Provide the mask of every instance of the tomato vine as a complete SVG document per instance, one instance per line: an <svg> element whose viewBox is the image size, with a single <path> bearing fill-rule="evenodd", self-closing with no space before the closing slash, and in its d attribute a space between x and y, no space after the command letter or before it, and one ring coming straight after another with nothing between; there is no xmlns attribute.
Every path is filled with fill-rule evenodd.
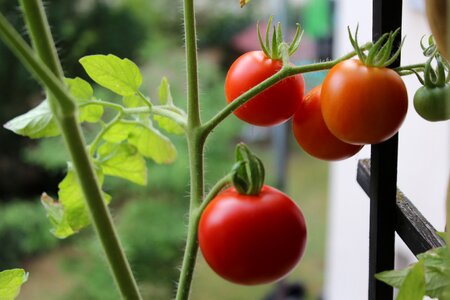
<svg viewBox="0 0 450 300"><path fill-rule="evenodd" d="M142 76L137 66L129 60L110 55L95 55L83 57L80 62L90 78L98 84L122 97L122 104L96 99L90 84L79 78L68 79L64 77L41 1L37 0L28 1L20 0L21 5L33 45L33 51L0 13L0 37L12 50L25 66L44 87L48 98L33 110L8 122L5 127L19 134L34 138L62 135L72 158L67 175L60 184L59 203L46 195L41 198L54 227L54 234L62 238L72 235L92 222L106 254L115 280L124 299L141 299L139 289L114 228L107 204L111 198L101 190L104 175L121 177L138 184L145 184L146 173L145 158L152 159L158 163L168 163L176 158L176 150L168 138L157 129L177 134L185 134L188 146L190 177L190 200L188 232L176 299L181 300L188 299L198 250L198 232L200 220L208 205L226 187L237 180L236 173L227 175L219 181L206 194L204 184L204 147L207 139L221 122L252 99L289 77L305 73L330 69L357 55L362 62L372 67L386 67L399 56L399 51L391 55L392 45L397 32L385 34L375 43L358 44L356 36L349 35L354 51L334 60L299 66L292 65L288 58L300 45L301 31L299 26L292 43L288 45L282 39L280 26L274 28L271 45L267 29L265 42L259 37L265 55L281 63L271 75L237 96L207 121L201 120L198 69L197 41L194 0L184 0L184 21L187 76L187 114L174 104L167 79L163 78L159 90L159 105L153 102L139 90L142 82ZM86 143L80 126L81 122L99 123L101 127L90 144ZM407 65L388 71L402 76L419 73L429 69L426 64ZM252 184L240 186L240 192L250 186L252 197L265 188L260 177L255 183L256 189ZM101 119L105 108L114 111L115 116L106 122ZM109 162L122 167L120 172L111 170ZM139 171L137 177L131 174L127 166ZM15 274L26 278L21 270ZM65 186L70 186L74 189L69 193ZM159 150L154 150L149 145L157 145ZM426 55L432 50L423 49Z"/></svg>

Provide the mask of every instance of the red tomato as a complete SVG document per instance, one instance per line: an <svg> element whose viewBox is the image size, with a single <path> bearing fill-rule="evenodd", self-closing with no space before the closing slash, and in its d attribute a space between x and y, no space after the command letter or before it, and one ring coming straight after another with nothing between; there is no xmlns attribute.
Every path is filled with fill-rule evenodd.
<svg viewBox="0 0 450 300"><path fill-rule="evenodd" d="M374 144L382 142L390 138L398 131L406 116L408 104L406 88L400 76L394 71L388 68L366 66L358 60L352 59L339 63L333 67L323 81L321 97L321 105L324 121L331 132L342 141L353 144Z"/></svg>
<svg viewBox="0 0 450 300"><path fill-rule="evenodd" d="M242 120L251 124L259 126L270 126L282 123L286 121L294 114L297 109L304 92L304 83L303 76L299 74L285 79L254 97L235 111L234 114ZM228 72L225 83L225 91L227 102L231 102L242 94L279 71L282 67L282 61L267 58L262 51L246 52L233 63Z"/></svg>
<svg viewBox="0 0 450 300"><path fill-rule="evenodd" d="M340 140L333 135L326 126L323 118L320 105L321 93L321 86L317 86L308 93L303 99L300 104L300 106L293 118L293 133L299 145L309 154L317 158L325 160L341 160L352 156L358 152L362 147L362 145L354 145L346 143Z"/></svg>
<svg viewBox="0 0 450 300"><path fill-rule="evenodd" d="M265 185L258 195L241 195L234 188L230 188L217 195L207 207L201 217L199 225L199 244L204 257L211 268L220 276L232 282L247 285L262 284L276 281L289 273L296 265L303 255L306 242L306 226L303 214L299 208L289 197L278 190Z"/></svg>

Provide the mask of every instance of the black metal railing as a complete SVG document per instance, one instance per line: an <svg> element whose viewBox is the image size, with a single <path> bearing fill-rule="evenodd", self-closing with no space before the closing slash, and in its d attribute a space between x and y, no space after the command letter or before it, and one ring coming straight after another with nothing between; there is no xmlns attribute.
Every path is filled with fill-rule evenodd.
<svg viewBox="0 0 450 300"><path fill-rule="evenodd" d="M375 279L375 274L382 271L394 269L395 245L395 233L396 231L412 252L416 255L435 247L444 246L444 241L436 234L436 230L423 216L411 202L397 187L397 166L398 144L398 133L386 142L371 146L371 159L360 160L358 164L357 181L370 198L369 274L369 281L368 300L382 300L393 299L393 287ZM401 28L402 20L402 0L373 0L373 41L377 40L382 34ZM400 57L390 66L395 67L400 66ZM400 46L401 31L395 45Z"/></svg>

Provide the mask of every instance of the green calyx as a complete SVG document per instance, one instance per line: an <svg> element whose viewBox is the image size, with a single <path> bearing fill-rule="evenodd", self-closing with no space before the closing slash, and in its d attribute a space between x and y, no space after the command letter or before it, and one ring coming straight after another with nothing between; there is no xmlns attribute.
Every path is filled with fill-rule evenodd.
<svg viewBox="0 0 450 300"><path fill-rule="evenodd" d="M269 36L272 23L272 15L268 21L266 29L265 40L263 40L258 22L257 27L258 37L260 44L261 48L265 55L269 58L275 60L279 60L281 59L286 60L296 52L300 45L301 39L303 34L303 30L301 30L301 26L297 22L297 29L294 37L291 43L289 44L283 41L283 37L282 33L281 24L279 23L273 27L272 37L271 42Z"/></svg>
<svg viewBox="0 0 450 300"><path fill-rule="evenodd" d="M432 65L433 57L428 60L425 66L424 73L424 79L422 83L425 86L431 88L439 87L443 87L449 82L450 78L449 65L447 61L442 60L441 56L438 55L433 58L436 62L436 66L434 69Z"/></svg>
<svg viewBox="0 0 450 300"><path fill-rule="evenodd" d="M423 35L420 41L420 45L423 51L423 55L427 57L434 57L438 51L434 41L434 39L432 35L430 35L427 40L428 41L428 45L425 45L423 41L424 37Z"/></svg>
<svg viewBox="0 0 450 300"><path fill-rule="evenodd" d="M417 71L413 69L409 70L415 74L422 85L428 88L441 88L447 85L450 81L450 64L445 58L441 56L434 42L433 36L430 35L428 39L428 43L426 46L423 41L424 37L423 36L420 42L420 45L423 51L423 55L428 58L427 62L424 64L423 73L423 78L419 75Z"/></svg>
<svg viewBox="0 0 450 300"><path fill-rule="evenodd" d="M357 25L354 38L351 32L349 27L347 27L350 41L357 54L359 59L367 66L374 67L386 67L390 65L399 57L404 40L403 38L400 45L396 51L392 54L394 43L396 37L400 31L400 28L399 28L393 32L386 33L381 36L372 46L367 49L367 53L359 46L357 38L358 31L358 27Z"/></svg>
<svg viewBox="0 0 450 300"><path fill-rule="evenodd" d="M246 145L240 142L236 147L236 162L232 169L231 176L231 180L233 185L238 192L238 193L248 195L255 195L259 194L264 184L265 174L264 166L262 162L256 155L252 153Z"/></svg>

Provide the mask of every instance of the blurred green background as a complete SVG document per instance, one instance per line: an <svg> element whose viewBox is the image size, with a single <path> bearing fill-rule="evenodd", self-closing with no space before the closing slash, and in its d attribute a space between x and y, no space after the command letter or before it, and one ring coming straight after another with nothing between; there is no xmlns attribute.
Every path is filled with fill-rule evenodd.
<svg viewBox="0 0 450 300"><path fill-rule="evenodd" d="M0 134L0 270L23 266L30 274L29 280L23 287L19 299L75 300L80 299L119 299L101 250L92 230L88 229L66 240L58 240L49 233L50 226L39 200L42 191L56 196L58 182L64 177L67 157L60 137L37 141L17 136L2 128ZM85 55L110 53L133 60L140 66L144 80L142 91L154 98L162 76L168 76L176 104L185 107L185 66L181 18L181 2L158 0L127 0L105 1L82 0L78 1L49 1L46 6L52 28L66 76L88 79L77 60ZM173 297L183 252L187 221L186 216L188 201L188 174L186 145L183 137L169 136L177 146L179 157L172 165L158 165L148 161L149 177L147 187L136 186L119 179L107 178L104 189L113 196L111 209L127 254L142 290L145 299L169 299ZM202 117L206 119L225 105L223 86L227 68L240 53L232 39L250 26L254 26L257 19L265 20L271 14L259 8L264 4L258 2L245 9L239 9L238 0L221 3L201 1L198 7L198 26ZM309 299L319 299L323 278L323 271L328 165L304 154L289 135L290 148L285 190L301 207L308 222L308 243L305 256L298 267L285 281L304 284ZM265 161L269 184L276 182L271 131L245 125L232 116L218 128L207 144L206 163L207 187L211 186L229 170L233 163L235 143L244 140ZM0 86L3 98L0 104L0 120L1 124L37 105L43 98L42 91L4 45L0 42ZM192 300L264 299L277 285L247 287L228 283L213 273L199 255L192 291ZM15 0L0 0L0 9L22 33L24 26ZM300 7L294 6L288 16L288 24L296 24L300 15ZM306 79L309 90L317 81L317 77ZM104 90L98 89L98 93L108 97ZM84 127L85 132L89 134L90 127Z"/></svg>

